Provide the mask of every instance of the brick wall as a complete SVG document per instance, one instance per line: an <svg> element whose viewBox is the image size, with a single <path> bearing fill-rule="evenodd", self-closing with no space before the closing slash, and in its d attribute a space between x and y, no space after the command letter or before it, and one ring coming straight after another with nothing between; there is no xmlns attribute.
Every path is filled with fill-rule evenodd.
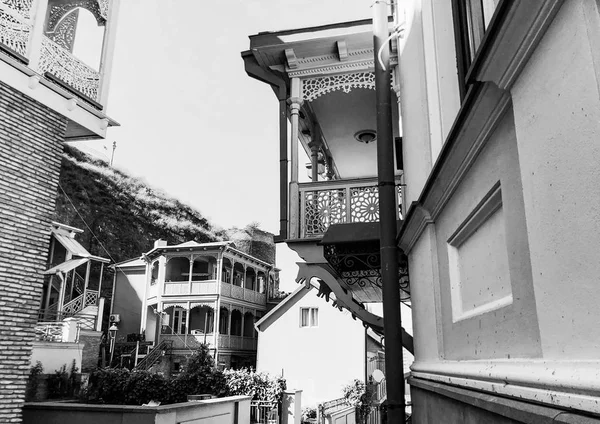
<svg viewBox="0 0 600 424"><path fill-rule="evenodd" d="M0 422L21 422L21 408L24 398L33 334L33 326L36 321L43 280L40 273L45 269L50 239L50 222L54 211L63 140L66 127L66 120L53 111L39 104L0 82Z"/></svg>

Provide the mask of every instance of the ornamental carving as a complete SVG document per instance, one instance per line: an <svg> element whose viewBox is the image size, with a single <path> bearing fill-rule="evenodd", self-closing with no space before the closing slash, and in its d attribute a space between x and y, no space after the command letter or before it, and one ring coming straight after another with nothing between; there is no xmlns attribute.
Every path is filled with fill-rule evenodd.
<svg viewBox="0 0 600 424"><path fill-rule="evenodd" d="M378 187L372 186L370 187L354 187L350 189L350 197L352 222L379 222L379 200Z"/></svg>
<svg viewBox="0 0 600 424"><path fill-rule="evenodd" d="M346 222L346 189L329 189L331 190L309 191L304 192L304 232L307 237L322 235L330 225L342 223Z"/></svg>
<svg viewBox="0 0 600 424"><path fill-rule="evenodd" d="M32 6L32 0L0 0L0 4L6 5L11 9L17 12L25 18L30 19L30 13Z"/></svg>
<svg viewBox="0 0 600 424"><path fill-rule="evenodd" d="M24 56L26 55L29 36L32 27L20 21L14 17L0 10L0 42L14 51Z"/></svg>
<svg viewBox="0 0 600 424"><path fill-rule="evenodd" d="M42 48L39 65L39 72L42 73L48 72L72 87L92 100L97 100L100 81L100 76L99 72L93 69L78 59L69 52L47 37L42 37Z"/></svg>
<svg viewBox="0 0 600 424"><path fill-rule="evenodd" d="M72 53L75 39L75 37L79 15L79 9L75 9L67 15L58 23L54 32L46 34L49 38L60 46Z"/></svg>
<svg viewBox="0 0 600 424"><path fill-rule="evenodd" d="M345 93L349 93L353 89L362 88L375 90L375 75L371 72L362 72L358 73L354 73L334 75L315 78L311 78L303 80L303 99L307 101L312 101L321 96L328 93L341 90Z"/></svg>
<svg viewBox="0 0 600 424"><path fill-rule="evenodd" d="M48 17L46 23L46 33L51 33L56 31L56 27L63 18L77 8L82 8L91 12L96 19L99 26L104 26L106 22L106 18L102 14L99 2L98 0L76 0L66 1L50 0L48 8L49 8Z"/></svg>

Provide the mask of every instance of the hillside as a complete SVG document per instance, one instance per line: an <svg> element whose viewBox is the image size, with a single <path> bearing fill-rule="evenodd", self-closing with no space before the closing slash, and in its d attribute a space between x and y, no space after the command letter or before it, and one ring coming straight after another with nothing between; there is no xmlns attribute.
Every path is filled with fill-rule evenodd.
<svg viewBox="0 0 600 424"><path fill-rule="evenodd" d="M275 262L275 249L271 234L261 231L254 224L242 229L223 230L210 223L200 212L137 179L109 166L104 162L94 159L73 147L65 145L56 202L55 221L83 229L84 233L77 238L93 255L108 257L117 262L136 257L152 248L155 240L162 239L173 245L194 239L199 243L226 240L234 240L238 248L269 262Z"/></svg>

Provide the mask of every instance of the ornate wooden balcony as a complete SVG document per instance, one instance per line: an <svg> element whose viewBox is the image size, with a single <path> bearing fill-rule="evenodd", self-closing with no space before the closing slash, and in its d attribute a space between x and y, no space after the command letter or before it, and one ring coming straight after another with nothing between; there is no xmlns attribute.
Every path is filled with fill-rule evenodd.
<svg viewBox="0 0 600 424"><path fill-rule="evenodd" d="M336 224L379 222L379 206L378 185L377 178L365 179L339 180L311 183L298 183L299 206L299 235L301 239L322 237L330 226ZM397 181L398 205L399 217L401 202L400 177ZM293 203L290 210L295 211Z"/></svg>
<svg viewBox="0 0 600 424"><path fill-rule="evenodd" d="M161 341L167 340L172 342L173 349L194 349L199 347L203 343L208 344L209 348L214 348L214 333L207 333L205 334L160 334ZM257 339L252 337L221 334L217 334L217 344L219 349L244 350L256 350L257 346Z"/></svg>
<svg viewBox="0 0 600 424"><path fill-rule="evenodd" d="M228 283L220 282L220 290L221 295L234 299L243 300L253 303L263 305L266 303L266 294L257 292L253 290L248 289Z"/></svg>

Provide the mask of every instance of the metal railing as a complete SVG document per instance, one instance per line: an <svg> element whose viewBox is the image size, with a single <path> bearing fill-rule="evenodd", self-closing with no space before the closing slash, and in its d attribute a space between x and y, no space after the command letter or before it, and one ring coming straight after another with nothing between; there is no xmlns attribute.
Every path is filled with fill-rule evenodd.
<svg viewBox="0 0 600 424"><path fill-rule="evenodd" d="M259 401L251 401L250 412L250 424L279 424L278 407L277 402Z"/></svg>
<svg viewBox="0 0 600 424"><path fill-rule="evenodd" d="M332 224L379 222L379 204L378 181L374 178L370 179L339 180L311 183L302 183L298 184L300 206L300 238L321 237ZM400 218L401 202L401 176L396 179L397 185L397 197L398 215Z"/></svg>
<svg viewBox="0 0 600 424"><path fill-rule="evenodd" d="M173 341L171 340L162 340L159 344L150 351L142 360L138 362L134 369L137 370L147 370L155 364L161 357L170 353L172 349Z"/></svg>

